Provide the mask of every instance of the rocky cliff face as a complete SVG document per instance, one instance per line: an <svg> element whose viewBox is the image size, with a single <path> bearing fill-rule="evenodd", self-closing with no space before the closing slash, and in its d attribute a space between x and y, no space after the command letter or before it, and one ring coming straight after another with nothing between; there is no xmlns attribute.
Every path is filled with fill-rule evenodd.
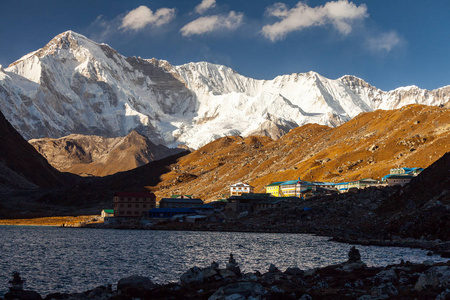
<svg viewBox="0 0 450 300"><path fill-rule="evenodd" d="M133 131L125 137L113 138L106 138L99 136L87 136L75 134L56 139L47 138L41 139L33 139L28 142L37 150L56 168L61 171L73 173L84 176L105 176L133 169L148 163L152 161L161 159L174 154L180 153L182 149L174 149L168 148L162 145L155 145L147 138L139 134L135 131Z"/></svg>
<svg viewBox="0 0 450 300"><path fill-rule="evenodd" d="M123 56L106 44L98 44L70 30L57 36L44 47L23 57L5 69L0 69L0 101L4 114L17 130L27 139L47 137L57 138L71 134L100 135L106 137L124 136L133 130L145 135L154 143L172 146L182 144L195 149L222 136L261 134L278 138L293 128L309 123L315 123L335 127L353 118L360 113L380 109L393 109L415 103L438 106L447 103L450 97L450 86L429 92L412 86L384 92L353 76L346 76L332 81L314 72L278 76L272 80L257 80L243 76L229 68L204 62L173 66L168 61Z"/></svg>

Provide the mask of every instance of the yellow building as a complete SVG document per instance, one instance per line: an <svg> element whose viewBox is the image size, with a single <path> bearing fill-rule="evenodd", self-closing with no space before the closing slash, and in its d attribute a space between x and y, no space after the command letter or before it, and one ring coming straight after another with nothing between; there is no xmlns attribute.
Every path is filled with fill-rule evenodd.
<svg viewBox="0 0 450 300"><path fill-rule="evenodd" d="M280 194L280 184L284 183L282 182L273 182L265 187L267 193L271 194L273 196L278 197L282 196Z"/></svg>

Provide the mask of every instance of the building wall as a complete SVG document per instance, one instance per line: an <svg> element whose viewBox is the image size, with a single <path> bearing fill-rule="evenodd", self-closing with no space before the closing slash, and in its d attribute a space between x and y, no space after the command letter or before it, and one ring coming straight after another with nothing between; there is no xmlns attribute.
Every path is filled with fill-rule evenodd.
<svg viewBox="0 0 450 300"><path fill-rule="evenodd" d="M278 186L267 186L266 189L266 193L269 193L276 197L280 197L280 186L276 185Z"/></svg>
<svg viewBox="0 0 450 300"><path fill-rule="evenodd" d="M170 199L170 201L166 201L165 199L162 199L159 204L160 209L161 208L187 208L204 205L203 204L203 202L197 201L193 199L184 198L184 199L179 198L177 199Z"/></svg>
<svg viewBox="0 0 450 300"><path fill-rule="evenodd" d="M400 178L393 178L395 179L388 178L387 181L389 186L393 186L398 185L403 186L410 182L411 178L404 178L398 179Z"/></svg>
<svg viewBox="0 0 450 300"><path fill-rule="evenodd" d="M114 196L113 200L114 202L114 217L142 217L144 213L151 209L156 207L156 201L154 197L155 196L147 197L122 196Z"/></svg>
<svg viewBox="0 0 450 300"><path fill-rule="evenodd" d="M239 196L243 194L244 193L252 193L254 192L254 188L252 186L246 185L241 185L233 186L234 185L230 186L230 195L233 196Z"/></svg>

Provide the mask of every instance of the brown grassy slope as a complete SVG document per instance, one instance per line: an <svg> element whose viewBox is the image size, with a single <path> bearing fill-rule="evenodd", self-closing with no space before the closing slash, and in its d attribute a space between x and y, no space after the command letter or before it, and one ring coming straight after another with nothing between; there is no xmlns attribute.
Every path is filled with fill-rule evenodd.
<svg viewBox="0 0 450 300"><path fill-rule="evenodd" d="M304 180L342 181L355 180L368 177L379 179L388 173L390 168L399 166L408 167L426 167L450 150L450 110L446 108L432 107L420 105L411 105L398 110L386 111L379 110L361 114L350 121L336 128L310 124L291 130L287 135L275 141L266 137L226 137L215 141L180 159L178 163L172 167L172 171L162 176L157 195L161 197L176 193L193 194L204 199L213 200L228 192L228 185L244 180L254 186L256 192L264 192L264 186L271 182L300 178Z"/></svg>

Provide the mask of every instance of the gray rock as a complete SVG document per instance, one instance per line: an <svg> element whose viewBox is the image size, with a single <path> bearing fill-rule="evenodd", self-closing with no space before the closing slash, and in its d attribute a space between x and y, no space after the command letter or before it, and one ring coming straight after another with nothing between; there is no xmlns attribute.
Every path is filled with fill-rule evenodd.
<svg viewBox="0 0 450 300"><path fill-rule="evenodd" d="M272 286L271 289L272 292L279 293L284 293L284 290L283 290L276 286Z"/></svg>
<svg viewBox="0 0 450 300"><path fill-rule="evenodd" d="M265 291L262 285L258 283L252 282L239 282L237 283L229 284L229 285L222 287L215 292L208 300L214 300L245 299L248 297L258 297L264 295Z"/></svg>
<svg viewBox="0 0 450 300"><path fill-rule="evenodd" d="M222 278L226 279L227 278L234 278L238 276L232 271L227 269L222 269L220 270L219 271L219 272L222 277Z"/></svg>
<svg viewBox="0 0 450 300"><path fill-rule="evenodd" d="M447 289L441 293L437 296L435 300L446 300L450 299L450 289Z"/></svg>
<svg viewBox="0 0 450 300"><path fill-rule="evenodd" d="M303 296L298 299L300 300L312 300L313 299L310 295L306 294L303 294L305 295L301 295Z"/></svg>
<svg viewBox="0 0 450 300"><path fill-rule="evenodd" d="M321 280L323 281L320 281L315 285L311 288L314 290L319 290L324 289L329 287L329 286L326 280Z"/></svg>
<svg viewBox="0 0 450 300"><path fill-rule="evenodd" d="M386 283L379 286L373 287L371 290L371 295L378 298L382 299L386 299L392 296L398 295L398 291L393 284L389 282L390 283Z"/></svg>
<svg viewBox="0 0 450 300"><path fill-rule="evenodd" d="M28 300L42 300L42 298L40 294L34 291L22 290L18 291L12 291L5 294L4 297L7 300L13 299Z"/></svg>
<svg viewBox="0 0 450 300"><path fill-rule="evenodd" d="M147 290L152 290L155 286L155 284L151 282L151 280L147 277L136 275L131 275L131 276L124 278L123 278L118 281L117 288L118 291L122 291L124 289L129 287L133 288L137 288Z"/></svg>
<svg viewBox="0 0 450 300"><path fill-rule="evenodd" d="M202 283L204 278L203 277L203 273L201 269L197 267L192 267L194 268L191 268L180 277L180 280L181 284L183 287L188 286L191 284Z"/></svg>
<svg viewBox="0 0 450 300"><path fill-rule="evenodd" d="M318 269L316 268L312 269L309 269L304 271L304 276L314 276Z"/></svg>
<svg viewBox="0 0 450 300"><path fill-rule="evenodd" d="M286 274L296 276L301 277L305 274L304 273L300 268L296 267L291 267L287 268L285 272Z"/></svg>
<svg viewBox="0 0 450 300"><path fill-rule="evenodd" d="M97 299L103 296L107 297L103 294L106 294L106 288L98 287L90 291L88 295L89 298L93 298Z"/></svg>
<svg viewBox="0 0 450 300"><path fill-rule="evenodd" d="M367 268L367 265L364 263L360 261L358 262L347 262L342 264L342 267L338 268L338 270L341 270L347 272L351 272L357 269L366 268Z"/></svg>
<svg viewBox="0 0 450 300"><path fill-rule="evenodd" d="M206 268L202 270L203 275L203 279L206 280L210 280L208 279L215 278L213 277L219 273L214 269L215 268L210 267Z"/></svg>
<svg viewBox="0 0 450 300"><path fill-rule="evenodd" d="M269 272L272 273L278 272L279 271L274 264L270 264L269 268Z"/></svg>
<svg viewBox="0 0 450 300"><path fill-rule="evenodd" d="M398 278L395 271L391 269L387 269L389 270L384 270L375 275L372 280L376 285L383 284L381 283L395 282L397 279Z"/></svg>
<svg viewBox="0 0 450 300"><path fill-rule="evenodd" d="M415 285L414 289L417 291L421 291L429 287L433 288L442 286L446 287L450 286L450 266L435 266L437 267L432 267L423 273L421 273Z"/></svg>
<svg viewBox="0 0 450 300"><path fill-rule="evenodd" d="M256 274L252 273L245 273L244 275L243 273L242 280L247 281L258 281L258 278Z"/></svg>

